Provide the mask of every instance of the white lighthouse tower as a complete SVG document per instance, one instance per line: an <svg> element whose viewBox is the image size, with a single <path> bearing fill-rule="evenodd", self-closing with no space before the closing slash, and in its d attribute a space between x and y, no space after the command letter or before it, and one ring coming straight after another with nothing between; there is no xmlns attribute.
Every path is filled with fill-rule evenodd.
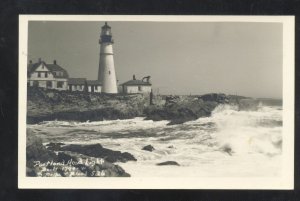
<svg viewBox="0 0 300 201"><path fill-rule="evenodd" d="M106 21L105 24L102 28L99 42L100 46L100 58L98 75L98 79L102 84L102 90L100 90L104 93L118 93L117 85L116 76L114 65L113 52L113 45L112 47L113 42L114 42L112 38L111 27L107 25Z"/></svg>

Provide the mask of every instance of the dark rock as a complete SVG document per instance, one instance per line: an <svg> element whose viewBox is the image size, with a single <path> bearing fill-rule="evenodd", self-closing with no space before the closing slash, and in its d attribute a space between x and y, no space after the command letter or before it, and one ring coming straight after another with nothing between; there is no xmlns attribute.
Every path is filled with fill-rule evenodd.
<svg viewBox="0 0 300 201"><path fill-rule="evenodd" d="M212 94L206 94L198 97L198 99L205 101L208 101L220 103L222 104L229 103L229 101L228 97L224 94L210 93Z"/></svg>
<svg viewBox="0 0 300 201"><path fill-rule="evenodd" d="M33 161L39 161L42 163L53 160L57 160L57 155L54 153L48 150L43 146L42 141L41 139L37 137L32 133L28 131L27 130L27 135L26 154L26 158L28 167L33 167Z"/></svg>
<svg viewBox="0 0 300 201"><path fill-rule="evenodd" d="M172 96L166 96L166 100L165 103L166 105L171 104L178 103L176 102L180 101L180 97L179 96L175 96L171 95Z"/></svg>
<svg viewBox="0 0 300 201"><path fill-rule="evenodd" d="M237 96L214 93L197 96L166 96L165 106L153 106L147 107L144 111L147 119L156 121L161 120L168 120L171 122L167 125L181 124L188 121L195 120L201 117L206 117L210 116L212 111L220 104L231 104L239 106L239 109L244 110L251 110L256 109L257 103L254 99L248 98L241 96Z"/></svg>
<svg viewBox="0 0 300 201"><path fill-rule="evenodd" d="M61 151L68 151L75 152L80 154L84 154L84 155L98 158L102 158L109 162L113 163L114 162L119 162L136 161L136 160L132 154L125 152L123 153L119 151L115 151L108 149L104 148L99 144L83 145L71 144L60 148Z"/></svg>
<svg viewBox="0 0 300 201"><path fill-rule="evenodd" d="M122 157L126 160L124 160L120 162L133 161L137 161L137 159L135 159L133 155L127 152L123 152L122 155Z"/></svg>
<svg viewBox="0 0 300 201"><path fill-rule="evenodd" d="M155 150L153 146L152 145L148 145L142 148L142 150L153 152L151 151Z"/></svg>
<svg viewBox="0 0 300 201"><path fill-rule="evenodd" d="M172 145L171 145L166 148L176 148Z"/></svg>
<svg viewBox="0 0 300 201"><path fill-rule="evenodd" d="M103 167L101 167L104 172L105 177L117 177L115 176L124 177L130 177L130 174L126 173L123 168L118 165L116 165L109 163L105 162L102 166Z"/></svg>
<svg viewBox="0 0 300 201"><path fill-rule="evenodd" d="M71 157L70 155L63 152L59 152L57 156L58 156L58 161L62 161L67 162L71 160L76 161L78 160L74 157Z"/></svg>
<svg viewBox="0 0 300 201"><path fill-rule="evenodd" d="M104 177L130 177L130 174L126 173L123 168L118 165L113 164L105 160L102 160L104 161L100 164L96 163L97 164L89 165L79 164L73 165L76 167L82 172L86 174L86 176L91 177L99 176ZM69 157L71 157L73 161L79 161L81 156L75 156L74 153L72 155L71 152ZM94 161L97 159L95 158L86 158L92 161Z"/></svg>
<svg viewBox="0 0 300 201"><path fill-rule="evenodd" d="M204 101L194 97L183 96L179 97L173 97L173 96L166 99L166 103L164 107L160 106L156 107L157 106L151 106L144 110L144 112L147 118L145 119L158 120L170 120L170 123L167 125L180 124L188 121L195 120L201 117L206 117L211 115L211 113L219 103L215 101L208 101L204 102Z"/></svg>
<svg viewBox="0 0 300 201"><path fill-rule="evenodd" d="M59 150L63 144L64 145L66 144L62 143L55 143L51 142L45 145L48 150Z"/></svg>
<svg viewBox="0 0 300 201"><path fill-rule="evenodd" d="M167 161L165 162L164 162L156 164L156 165L161 166L168 165L172 165L181 166L175 161Z"/></svg>
<svg viewBox="0 0 300 201"><path fill-rule="evenodd" d="M45 145L46 146L57 146L66 145L63 143L58 142L58 143L51 142Z"/></svg>
<svg viewBox="0 0 300 201"><path fill-rule="evenodd" d="M230 157L233 153L233 151L230 145L228 144L226 144L221 147L221 151L222 151L230 155Z"/></svg>
<svg viewBox="0 0 300 201"><path fill-rule="evenodd" d="M79 176L89 176L93 177L97 176L110 177L129 177L130 175L123 170L120 166L112 164L110 161L118 161L125 162L129 160L136 160L131 154L126 152L122 153L118 151L113 151L108 149L104 149L100 144L90 145L67 145L66 151L61 149L63 148L57 145L63 145L63 143L52 143L46 144L52 146L52 148L58 148L59 150L58 154L55 154L53 150L48 150L42 145L42 140L34 135L31 130L27 130L26 165L26 175L34 177L35 176L55 176L59 175L65 177L71 176L75 172L80 173ZM83 158L94 162L98 158L103 158L103 162L100 164L95 163L87 164L86 163L80 164L79 161ZM46 169L40 167L42 166L36 164L46 164ZM91 157L88 157L88 155L93 156L97 156L97 158ZM68 148L73 152L68 152ZM39 161L39 163L35 162Z"/></svg>

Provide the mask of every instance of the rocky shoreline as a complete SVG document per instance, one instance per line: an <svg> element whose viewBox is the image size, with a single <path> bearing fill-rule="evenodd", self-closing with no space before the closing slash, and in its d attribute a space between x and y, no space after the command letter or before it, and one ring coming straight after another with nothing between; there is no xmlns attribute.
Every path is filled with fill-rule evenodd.
<svg viewBox="0 0 300 201"><path fill-rule="evenodd" d="M84 145L72 144L66 145L63 143L48 143L45 145L42 144L42 139L36 137L32 131L28 130L27 131L26 160L26 175L36 177L38 176L43 177L131 177L122 167L113 163L119 162L136 161L133 155L127 152L114 151L109 149L104 148L99 144Z"/></svg>
<svg viewBox="0 0 300 201"><path fill-rule="evenodd" d="M129 161L138 161L131 153L116 151L105 148L100 144L67 144L60 142L49 142L43 143L43 139L36 136L35 130L27 129L26 161L26 175L30 177L130 177L131 175L124 170L120 165L114 163L125 163ZM164 161L152 165L161 166L181 166L177 161ZM151 152L156 149L151 145L148 145L140 149L146 152Z"/></svg>
<svg viewBox="0 0 300 201"><path fill-rule="evenodd" d="M235 96L215 93L195 96L170 96L156 95L153 100L153 104L150 104L149 95L136 94L128 95L89 94L82 92L76 92L58 91L36 88L28 88L27 115L27 124L35 124L44 121L58 120L67 121L95 121L121 119L127 119L137 117L143 117L146 119L155 121L168 120L170 125L174 124L178 124L204 117L210 116L215 108L221 105L230 105L234 106L239 110L257 110L260 100L239 96ZM26 135L26 175L34 177L128 177L132 176L121 167L123 163L138 161L131 153L112 150L104 147L100 144L65 144L63 139L55 138L50 138L40 135L41 131L37 129L32 129L29 125ZM183 165L175 161L167 159L152 164L156 166L179 166ZM145 152L161 151L149 144L139 148ZM230 156L234 153L230 147L224 146L219 150L226 153ZM174 148L172 145L167 148Z"/></svg>
<svg viewBox="0 0 300 201"><path fill-rule="evenodd" d="M212 111L220 104L229 104L238 106L242 110L256 110L259 101L255 99L239 96L235 96L215 93L198 96L174 96L156 95L153 99L153 104L150 104L150 99L149 94L132 94L128 95L120 94L113 95L105 94L92 94L81 92L58 91L54 90L39 88L28 87L27 94L27 124L35 124L44 121L58 120L67 121L81 121L79 122L92 121L112 120L121 119L128 119L136 117L144 117L149 120L159 121L160 120L169 120L171 124L178 124L204 117L210 116Z"/></svg>

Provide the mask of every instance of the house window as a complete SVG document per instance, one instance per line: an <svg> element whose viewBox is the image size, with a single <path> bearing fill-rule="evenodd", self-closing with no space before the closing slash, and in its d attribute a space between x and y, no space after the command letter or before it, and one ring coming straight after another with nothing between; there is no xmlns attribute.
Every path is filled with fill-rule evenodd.
<svg viewBox="0 0 300 201"><path fill-rule="evenodd" d="M39 71L38 73L38 77L40 78L41 77L41 73Z"/></svg>
<svg viewBox="0 0 300 201"><path fill-rule="evenodd" d="M57 88L63 88L63 86L64 82L62 81L58 81L57 84Z"/></svg>
<svg viewBox="0 0 300 201"><path fill-rule="evenodd" d="M53 72L53 75L56 76L56 72Z"/></svg>
<svg viewBox="0 0 300 201"><path fill-rule="evenodd" d="M49 73L45 72L45 78L48 78L48 74Z"/></svg>
<svg viewBox="0 0 300 201"><path fill-rule="evenodd" d="M142 91L142 86L138 86L138 90L141 91Z"/></svg>
<svg viewBox="0 0 300 201"><path fill-rule="evenodd" d="M46 85L48 89L49 88L52 88L52 81L47 81Z"/></svg>
<svg viewBox="0 0 300 201"><path fill-rule="evenodd" d="M109 71L109 76L111 73L111 71Z"/></svg>
<svg viewBox="0 0 300 201"><path fill-rule="evenodd" d="M97 90L97 86L94 86L94 90Z"/></svg>

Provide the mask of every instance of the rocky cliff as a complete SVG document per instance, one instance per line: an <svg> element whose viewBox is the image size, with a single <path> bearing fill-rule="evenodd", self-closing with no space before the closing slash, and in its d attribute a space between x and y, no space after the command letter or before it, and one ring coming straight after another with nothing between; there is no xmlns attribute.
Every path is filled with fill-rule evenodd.
<svg viewBox="0 0 300 201"><path fill-rule="evenodd" d="M199 96L167 96L166 101L164 105L153 105L145 108L144 112L147 119L156 120L168 120L172 121L168 124L177 124L187 122L185 121L195 120L201 117L206 117L210 116L212 111L220 104L229 104L238 106L238 110L256 110L258 105L258 101L257 100L245 97L228 95L222 94L212 93Z"/></svg>
<svg viewBox="0 0 300 201"><path fill-rule="evenodd" d="M256 110L259 101L254 99L244 97L213 93L200 96L170 96L160 95L154 96L153 104L150 106L149 94L136 94L128 95L117 94L113 95L105 94L92 94L81 92L58 91L39 88L32 88L28 88L27 113L27 123L37 123L41 121L50 120L96 121L103 120L125 119L137 117L145 117L152 120L171 120L170 124L176 124L204 117L210 116L212 111L220 104L228 104L237 105L242 110Z"/></svg>
<svg viewBox="0 0 300 201"><path fill-rule="evenodd" d="M94 121L108 119L124 119L142 116L144 108L149 104L149 96L145 96L141 94L125 95L102 94L78 92L61 91L29 87L27 91L27 123L36 123L47 120L55 120Z"/></svg>

